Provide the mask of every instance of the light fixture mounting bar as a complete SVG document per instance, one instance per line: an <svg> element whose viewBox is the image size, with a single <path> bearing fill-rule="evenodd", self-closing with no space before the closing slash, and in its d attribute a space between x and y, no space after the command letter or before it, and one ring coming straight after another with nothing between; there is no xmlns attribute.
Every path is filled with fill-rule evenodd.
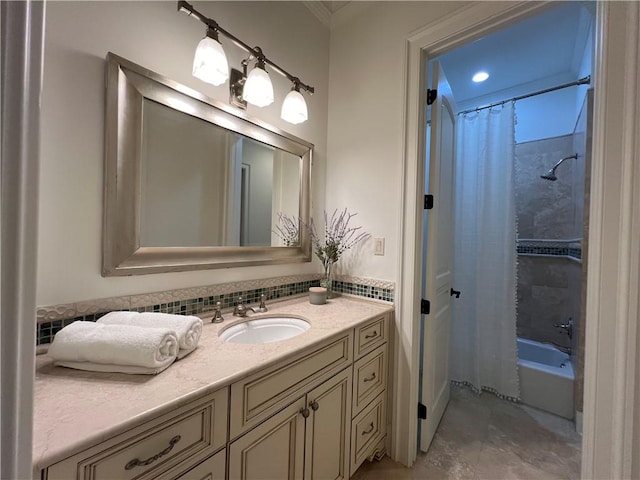
<svg viewBox="0 0 640 480"><path fill-rule="evenodd" d="M285 77L295 85L311 94L314 94L314 87L305 84L297 77L295 77L266 57L259 48L253 48L248 45L232 34L223 28L214 20L205 16L199 12L190 4L184 0L179 0L177 4L177 10L188 14L206 25L206 26L215 30L226 37L239 47L247 52L254 57L265 62L273 68L273 70Z"/></svg>

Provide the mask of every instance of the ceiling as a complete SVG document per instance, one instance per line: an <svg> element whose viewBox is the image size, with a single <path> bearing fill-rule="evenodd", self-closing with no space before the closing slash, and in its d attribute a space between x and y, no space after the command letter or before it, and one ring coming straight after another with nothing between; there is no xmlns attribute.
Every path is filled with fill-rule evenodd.
<svg viewBox="0 0 640 480"><path fill-rule="evenodd" d="M434 59L440 62L451 85L459 110L471 108L506 99L577 80L579 76L581 63L595 14L595 1L575 1L561 2L537 15L491 34L439 56ZM336 13L350 4L362 4L371 2L339 1L312 1L303 2L329 29ZM475 83L470 80L473 74L482 69L491 75L485 82Z"/></svg>
<svg viewBox="0 0 640 480"><path fill-rule="evenodd" d="M519 23L501 30L435 58L441 63L460 109L472 108L492 102L510 98L577 79L592 20L590 5L586 2L568 2ZM471 82L472 75L482 69L491 75L484 83Z"/></svg>

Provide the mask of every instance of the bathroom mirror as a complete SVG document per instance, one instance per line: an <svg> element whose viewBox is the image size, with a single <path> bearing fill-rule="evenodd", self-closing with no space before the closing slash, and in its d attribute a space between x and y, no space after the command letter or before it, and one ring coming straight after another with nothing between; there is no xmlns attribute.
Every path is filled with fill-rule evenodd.
<svg viewBox="0 0 640 480"><path fill-rule="evenodd" d="M107 56L107 85L105 151L105 197L103 253L103 276L126 275L310 261L310 242L306 231L298 225L298 237L283 239L276 233L281 215L308 223L310 200L310 174L313 145L173 81L109 52Z"/></svg>

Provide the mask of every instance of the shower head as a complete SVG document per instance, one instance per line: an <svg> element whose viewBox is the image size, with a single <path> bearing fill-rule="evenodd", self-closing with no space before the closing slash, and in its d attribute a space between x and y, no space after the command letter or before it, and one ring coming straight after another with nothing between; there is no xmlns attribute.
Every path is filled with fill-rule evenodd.
<svg viewBox="0 0 640 480"><path fill-rule="evenodd" d="M578 157L578 153L571 155L563 158L556 163L550 170L543 175L540 176L540 178L551 181L555 181L557 180L557 176L555 174L556 169L566 160L571 159L577 159Z"/></svg>
<svg viewBox="0 0 640 480"><path fill-rule="evenodd" d="M551 181L556 181L557 179L557 177L554 172L554 169L550 169L546 174L540 176L540 178Z"/></svg>

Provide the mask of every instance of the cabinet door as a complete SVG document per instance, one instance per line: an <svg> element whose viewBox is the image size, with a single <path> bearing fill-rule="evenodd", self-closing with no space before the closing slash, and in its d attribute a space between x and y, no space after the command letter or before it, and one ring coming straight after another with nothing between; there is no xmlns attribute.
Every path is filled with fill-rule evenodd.
<svg viewBox="0 0 640 480"><path fill-rule="evenodd" d="M305 408L305 398L302 397L283 410L259 425L232 443L229 449L229 480L263 480L268 479L287 480L302 479L303 473L305 430L305 418L302 412Z"/></svg>
<svg viewBox="0 0 640 480"><path fill-rule="evenodd" d="M311 412L306 425L305 464L305 479L310 480L332 480L349 478L350 418L351 420L352 371L350 367L307 394L307 406Z"/></svg>
<svg viewBox="0 0 640 480"><path fill-rule="evenodd" d="M177 478L176 480L225 480L226 450L222 450L209 458L192 469Z"/></svg>

